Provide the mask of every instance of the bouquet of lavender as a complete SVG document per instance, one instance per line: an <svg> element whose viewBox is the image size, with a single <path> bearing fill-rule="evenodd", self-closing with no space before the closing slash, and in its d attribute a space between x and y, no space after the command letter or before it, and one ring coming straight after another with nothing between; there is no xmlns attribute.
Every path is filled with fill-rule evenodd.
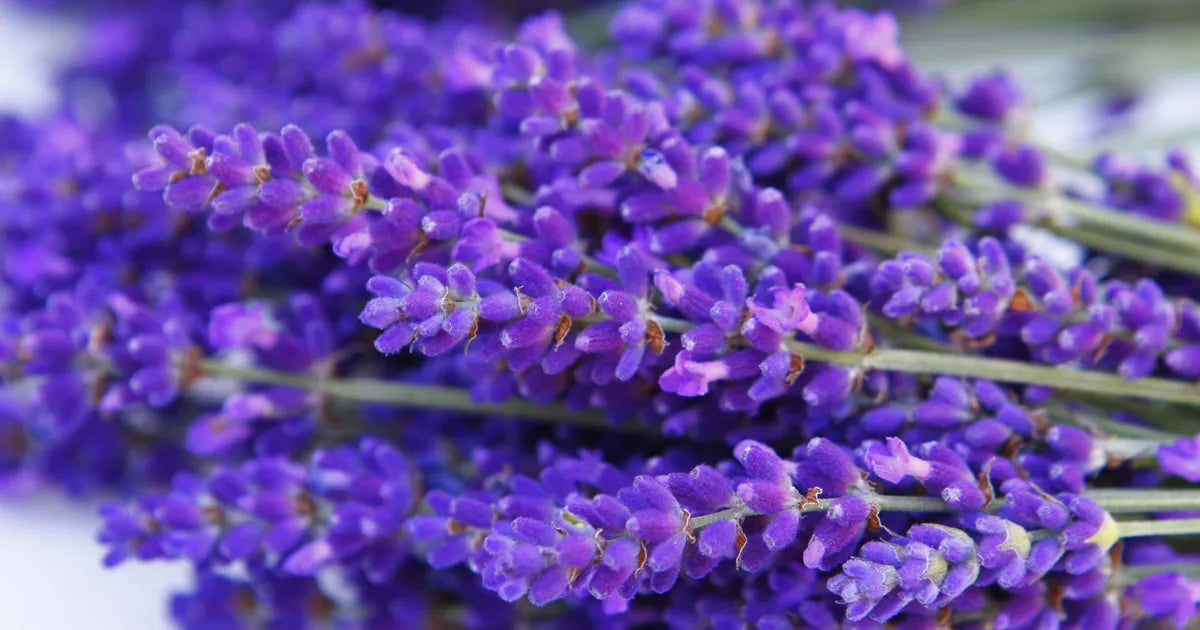
<svg viewBox="0 0 1200 630"><path fill-rule="evenodd" d="M1200 386L1200 234L1196 175L1180 153L1159 169L1108 155L1073 163L1022 136L1022 90L1003 72L951 87L920 72L899 46L893 16L798 0L630 0L613 11L603 38L551 12L512 24L468 5L436 22L355 3L200 4L165 12L114 9L90 20L81 57L60 76L60 106L44 117L0 118L0 482L9 493L47 487L113 499L101 509L104 564L173 560L195 566L195 589L172 598L171 615L180 628L997 628L1126 628L1189 624L1200 603L1200 556L1188 551L1200 531ZM1030 234L1074 242L1079 260L1042 255Z"/></svg>

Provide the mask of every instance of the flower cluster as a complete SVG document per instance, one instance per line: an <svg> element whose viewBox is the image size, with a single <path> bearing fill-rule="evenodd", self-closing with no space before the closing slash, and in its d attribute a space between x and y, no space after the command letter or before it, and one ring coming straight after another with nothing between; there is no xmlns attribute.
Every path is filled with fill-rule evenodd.
<svg viewBox="0 0 1200 630"><path fill-rule="evenodd" d="M918 326L939 326L929 334L970 345L1004 343L1009 337L1022 343L1031 359L1052 364L1079 362L1089 367L1114 370L1126 379L1138 379L1164 369L1179 377L1193 378L1200 374L1200 330L1196 306L1191 300L1170 297L1152 278L1138 278L1134 283L1115 278L1102 282L1084 266L1060 272L1050 261L1019 251L1010 255L999 241L987 236L979 241L975 253L958 241L945 242L934 259L909 252L879 265L870 280L872 298L884 316Z"/></svg>
<svg viewBox="0 0 1200 630"><path fill-rule="evenodd" d="M1022 88L1000 71L955 88L922 73L903 51L892 15L793 0L630 0L615 8L603 46L578 43L570 15L529 15L512 31L485 10L428 21L358 3L199 4L169 15L120 9L88 18L86 56L62 71L62 107L40 120L0 118L0 486L13 493L47 486L123 495L101 509L105 564L170 559L195 566L196 588L172 600L171 617L182 627L531 627L959 627L990 618L997 627L1130 627L1157 615L1185 625L1195 613L1197 559L1149 537L1198 535L1195 492L1176 486L1200 479L1200 443L1182 418L1200 403L1195 229L1186 221L1197 178L1180 154L1163 171L1108 155L1083 168L1098 186L1064 185L1058 160L1022 134ZM1077 239L1072 261L1036 246L1037 238Z"/></svg>
<svg viewBox="0 0 1200 630"><path fill-rule="evenodd" d="M393 447L373 439L364 439L357 449L346 447L316 451L306 467L285 459L265 457L249 460L237 467L215 470L203 481L191 475L176 477L168 493L144 496L135 507L108 505L101 510L105 523L98 539L111 548L104 563L113 566L127 559L187 558L199 564L220 565L241 561L257 566L277 566L287 574L309 575L325 563L353 557L365 571L383 582L405 551L390 540L407 515L414 498L413 480L407 462Z"/></svg>

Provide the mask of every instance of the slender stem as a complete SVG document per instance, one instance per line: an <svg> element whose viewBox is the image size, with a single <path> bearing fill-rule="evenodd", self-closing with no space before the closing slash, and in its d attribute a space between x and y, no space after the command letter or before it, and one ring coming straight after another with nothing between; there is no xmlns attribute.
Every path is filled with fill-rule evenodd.
<svg viewBox="0 0 1200 630"><path fill-rule="evenodd" d="M838 231L847 240L864 246L881 254L894 255L904 251L921 253L932 256L936 255L936 251L898 236L845 223L838 223Z"/></svg>
<svg viewBox="0 0 1200 630"><path fill-rule="evenodd" d="M1083 173L1093 173L1091 160L1079 155L1071 153L1059 147L1041 142L1034 142L1027 138L1025 142L1034 146L1047 157L1061 165Z"/></svg>
<svg viewBox="0 0 1200 630"><path fill-rule="evenodd" d="M1183 272L1200 275L1200 258L1192 253L1179 252L1152 245L1145 245L1118 235L1113 236L1097 230L1051 225L1049 229L1058 235L1073 239L1094 249L1111 252L1127 258L1161 266Z"/></svg>
<svg viewBox="0 0 1200 630"><path fill-rule="evenodd" d="M1107 208L1087 201L1069 198L1061 194L1049 191L1027 190L1001 184L982 181L971 182L975 177L963 171L955 173L960 181L967 180L970 186L957 190L960 196L976 202L990 189L995 195L1019 199L1034 206L1046 206L1049 220L1065 227L1094 227L1127 237L1136 237L1144 240L1149 245L1157 245L1183 252L1200 253L1200 229L1181 222L1155 220L1142 215Z"/></svg>
<svg viewBox="0 0 1200 630"><path fill-rule="evenodd" d="M238 367L215 361L201 361L201 368L209 374L233 377L243 381L299 388L344 400L426 408L484 415L507 415L530 420L572 424L613 430L643 433L650 432L648 427L608 423L602 414L592 410L574 411L559 405L545 405L519 399L512 399L499 403L482 403L472 400L467 389L362 378L344 378L330 379L317 376L256 368ZM1104 439L1101 444L1111 454L1128 458L1142 457L1152 453L1158 445L1169 441L1175 436L1146 430L1150 432Z"/></svg>
<svg viewBox="0 0 1200 630"><path fill-rule="evenodd" d="M1102 208L1084 202L1055 195L1046 200L1031 196L1039 193L1018 190L1017 192L1003 191L999 194L1021 198L1031 203L1039 203L1053 208L1041 221L1042 226L1058 235L1075 240L1095 250L1106 251L1131 259L1193 274L1200 274L1200 239L1200 231L1180 222L1167 222ZM948 194L943 211L955 221L970 226L970 210L955 211L950 206L957 204L973 205L983 199L961 192ZM1185 235L1181 240L1176 232L1180 230Z"/></svg>
<svg viewBox="0 0 1200 630"><path fill-rule="evenodd" d="M1111 150L1115 147L1125 151L1144 150L1149 149L1164 150L1170 147L1193 143L1200 135L1200 126L1187 124L1172 129L1149 132L1145 130L1132 129L1128 131L1120 132L1104 138L1103 142L1105 150Z"/></svg>
<svg viewBox="0 0 1200 630"><path fill-rule="evenodd" d="M1147 378L1127 380L1115 374L1033 364L1011 360L919 351L880 349L864 355L843 352L831 357L833 351L797 342L790 342L793 352L822 361L854 365L854 357L861 357L860 365L865 368L912 373L936 374L1047 386L1066 391L1076 391L1118 396L1140 397L1200 406L1200 389L1193 383L1157 378Z"/></svg>
<svg viewBox="0 0 1200 630"><path fill-rule="evenodd" d="M1107 457L1128 461L1141 461L1153 464L1156 460L1158 448L1170 440L1156 440L1125 437L1109 437L1097 439L1096 444Z"/></svg>
<svg viewBox="0 0 1200 630"><path fill-rule="evenodd" d="M863 494L863 498L881 511L891 511L937 513L950 511L949 507L940 499L932 497L889 496L869 494ZM722 520L739 519L760 514L744 505L740 505L713 513L692 518L690 523L693 530L702 528ZM800 506L801 511L827 511L835 499L817 499L817 501L804 503Z"/></svg>
<svg viewBox="0 0 1200 630"><path fill-rule="evenodd" d="M1178 573L1193 579L1200 579L1200 564L1194 563L1163 563L1159 564L1133 565L1125 565L1121 567L1119 575L1132 583L1150 576L1166 573Z"/></svg>
<svg viewBox="0 0 1200 630"><path fill-rule="evenodd" d="M1065 423L1080 426L1122 438L1131 438L1143 442L1163 444L1172 442L1185 435L1178 433L1164 431L1151 427L1113 420L1107 417L1089 412L1071 408L1062 404L1052 403L1046 406L1054 419L1059 420Z"/></svg>
<svg viewBox="0 0 1200 630"><path fill-rule="evenodd" d="M612 277L616 277L616 271L610 266L587 254L581 254L581 258L585 265L586 271L600 275ZM501 228L497 229L502 238L509 242L520 243L529 240L529 237Z"/></svg>
<svg viewBox="0 0 1200 630"><path fill-rule="evenodd" d="M1174 432L1118 421L1105 416L1076 409L1064 404L1052 403L1047 407L1056 419L1066 423L1084 427L1120 437L1160 443L1169 443L1185 435L1181 432ZM889 340L911 348L936 352L956 352L960 350L954 346L911 331L884 317L868 312L867 317L872 329L881 333ZM1118 408L1127 411L1156 424L1169 424L1161 416L1178 423L1179 414L1163 413L1162 409L1141 402L1086 393L1074 393L1067 396L1089 406L1103 409Z"/></svg>
<svg viewBox="0 0 1200 630"><path fill-rule="evenodd" d="M1107 511L1114 514L1127 513L1141 513L1195 508L1200 509L1200 490L1157 490L1100 489L1083 491L1082 495L1095 501ZM880 511L914 512L919 513L946 513L955 511L939 498L915 496L892 496L869 493L860 496ZM721 520L738 519L759 514L743 505L739 505L714 513L691 518L692 529L699 529ZM1138 532L1144 523L1166 524L1175 523L1186 523L1176 528L1180 534L1200 533L1200 519L1178 519L1159 521L1130 521L1118 522L1124 532L1124 525L1130 525L1129 532ZM826 511L835 500L819 498L814 502L804 503L801 507L802 511ZM990 512L995 512L1003 506L1003 500L997 500L985 509ZM1149 536L1153 533L1142 534L1133 533L1129 536Z"/></svg>
<svg viewBox="0 0 1200 630"><path fill-rule="evenodd" d="M364 378L345 378L327 379L311 375L256 368L232 366L218 361L201 360L200 367L205 374L230 377L247 382L297 388L343 400L452 411L469 414L513 416L526 420L646 434L648 428L633 424L612 424L597 410L574 410L558 404L542 404L522 399L511 399L498 403L479 402L471 399L469 391L461 388Z"/></svg>
<svg viewBox="0 0 1200 630"><path fill-rule="evenodd" d="M1148 401L1141 401L1087 393L1076 392L1067 394L1067 399L1092 407L1096 407L1109 411L1123 411L1151 423L1160 430L1181 437L1196 433L1197 425L1194 420L1187 419L1188 411L1168 406L1154 404Z"/></svg>
<svg viewBox="0 0 1200 630"><path fill-rule="evenodd" d="M880 348L866 353L832 350L792 339L784 341L791 352L809 360L859 368L863 370L883 370L916 374L946 375L1052 387L1064 391L1085 392L1110 396L1130 396L1200 406L1200 389L1193 383L1157 378L1125 379L1115 374L1028 363L1017 361L951 353ZM691 329L691 323L673 318L654 317L664 331L681 333Z"/></svg>
<svg viewBox="0 0 1200 630"><path fill-rule="evenodd" d="M1083 495L1094 500L1111 513L1127 513L1184 510L1200 509L1200 490L1182 489L1123 489L1102 488L1086 490Z"/></svg>
<svg viewBox="0 0 1200 630"><path fill-rule="evenodd" d="M1004 129L1007 135L1035 148L1045 156L1059 165L1078 172L1095 176L1091 168L1091 161L1085 157L1071 153L1058 147L1040 142L1024 136L1020 129L1015 129L1013 125L1009 124ZM964 115L953 109L945 108L938 108L932 121L942 127L958 131L978 130L988 128L986 124Z"/></svg>
<svg viewBox="0 0 1200 630"><path fill-rule="evenodd" d="M867 319L871 330L881 334L881 336L894 344L912 349L939 352L962 352L961 347L926 336L909 329L886 317L871 311L866 311Z"/></svg>
<svg viewBox="0 0 1200 630"><path fill-rule="evenodd" d="M559 405L544 405L520 399L512 399L499 403L482 403L472 400L467 389L362 378L345 378L329 379L311 375L233 366L217 361L206 360L199 364L205 373L236 378L243 381L299 388L344 400L426 408L485 415L507 415L530 420L570 424L621 431L648 432L647 428L636 425L613 424L606 421L603 414L592 410L574 411ZM1156 434L1151 437L1109 438L1103 444L1114 454L1130 457L1144 456L1166 439Z"/></svg>
<svg viewBox="0 0 1200 630"><path fill-rule="evenodd" d="M1119 537L1124 538L1160 536L1175 536L1200 534L1200 518L1191 518L1189 519L1155 520L1145 521L1124 521L1118 522ZM1200 502L1192 507L1200 508Z"/></svg>

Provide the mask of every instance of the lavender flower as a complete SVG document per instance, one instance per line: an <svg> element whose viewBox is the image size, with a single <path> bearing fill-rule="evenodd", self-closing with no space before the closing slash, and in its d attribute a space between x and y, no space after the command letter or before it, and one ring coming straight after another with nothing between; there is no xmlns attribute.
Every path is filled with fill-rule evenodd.
<svg viewBox="0 0 1200 630"><path fill-rule="evenodd" d="M1104 155L1089 167L1098 183L1090 192L1060 184L1061 163L1022 131L1022 87L999 71L956 87L924 75L904 53L892 15L802 2L632 0L617 8L604 46L573 41L563 15L533 15L511 30L472 10L432 23L359 3L201 6L162 15L111 9L88 23L84 58L61 72L62 100L44 119L0 118L0 476L5 492L55 485L75 494L101 489L123 497L102 509L106 564L170 558L196 567L196 588L171 602L179 626L359 626L775 628L878 624L920 628L990 619L996 627L1122 627L1162 614L1182 624L1194 613L1193 559L1146 537L1195 533L1187 491L1162 484L1166 473L1194 481L1194 440L1169 433L1182 407L1200 402L1190 383L1200 375L1200 335L1184 225L1196 176L1178 154L1161 170ZM1086 264L1056 262L1024 237L1043 227L1082 242ZM906 238L939 245L936 255L875 256Z"/></svg>
<svg viewBox="0 0 1200 630"><path fill-rule="evenodd" d="M929 608L935 609L956 598L975 582L980 570L975 542L964 531L953 528L933 525L918 525L909 529L907 536L890 541L872 541L865 544L857 557L851 559L843 565L842 572L831 578L828 584L829 589L849 604L846 613L848 619L854 621L869 618L884 623L912 601Z"/></svg>
<svg viewBox="0 0 1200 630"><path fill-rule="evenodd" d="M1019 266L994 239L982 239L978 247L988 266L1003 275L980 278L968 249L957 243L946 243L940 251L936 267L924 256L907 254L881 265L871 279L872 293L884 316L923 323L938 322L950 328L948 336L972 343L990 344L999 336L1018 336L1036 360L1050 363L1079 362L1116 371L1128 380L1143 377L1158 369L1160 362L1179 377L1193 378L1191 327L1182 325L1182 319L1194 319L1192 304L1173 305L1155 281L1143 278L1132 284L1114 280L1102 284L1085 268L1076 268L1063 275L1046 261L1032 256ZM1014 279L1012 268L1023 268L1023 273Z"/></svg>
<svg viewBox="0 0 1200 630"><path fill-rule="evenodd" d="M132 556L140 559L187 558L197 563L221 565L239 561L276 567L289 575L309 575L323 565L354 556L366 571L384 571L400 559L404 549L389 542L406 517L414 497L406 461L392 447L367 438L357 448L325 449L314 454L309 469L276 457L250 460L236 468L219 469L204 480L189 476L176 478L169 493L144 497L135 508L108 504L102 510L105 522L98 539L111 548L104 562L111 567Z"/></svg>
<svg viewBox="0 0 1200 630"><path fill-rule="evenodd" d="M1158 460L1164 471L1171 473L1193 482L1200 481L1200 443L1197 438L1180 438L1172 444L1160 447L1158 453Z"/></svg>
<svg viewBox="0 0 1200 630"><path fill-rule="evenodd" d="M921 446L922 457L913 456L903 442L896 438L888 438L885 443L872 443L867 446L864 458L870 471L886 481L895 484L911 476L939 494L949 505L961 510L978 510L986 504L987 498L969 467L952 451L943 445L935 442L927 443Z"/></svg>
<svg viewBox="0 0 1200 630"><path fill-rule="evenodd" d="M1176 573L1164 573L1143 579L1128 590L1145 613L1156 616L1170 615L1177 628L1183 628L1196 615L1197 591L1196 582Z"/></svg>

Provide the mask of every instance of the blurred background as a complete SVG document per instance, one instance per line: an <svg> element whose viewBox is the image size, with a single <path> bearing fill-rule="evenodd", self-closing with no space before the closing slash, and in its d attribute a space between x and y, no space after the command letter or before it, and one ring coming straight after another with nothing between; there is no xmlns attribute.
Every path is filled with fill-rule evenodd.
<svg viewBox="0 0 1200 630"><path fill-rule="evenodd" d="M923 70L954 82L1002 67L1015 75L1033 105L1026 122L1028 133L1047 148L1084 160L1103 149L1159 161L1165 148L1181 146L1197 157L1200 141L1200 2L1179 0L876 0L852 4L894 10L901 19L902 39ZM0 505L0 627L28 630L83 628L94 630L166 627L165 595L188 584L189 576L182 567L158 564L132 564L107 573L100 566L101 548L92 542L96 526L95 505L36 494ZM135 1L0 0L0 113L37 114L56 103L56 72L80 51L84 20L113 7L136 5ZM527 13L555 7L565 13L582 41L602 41L611 5L603 2L528 0L451 0L447 2L377 2L373 4L431 15L489 11L512 21Z"/></svg>

